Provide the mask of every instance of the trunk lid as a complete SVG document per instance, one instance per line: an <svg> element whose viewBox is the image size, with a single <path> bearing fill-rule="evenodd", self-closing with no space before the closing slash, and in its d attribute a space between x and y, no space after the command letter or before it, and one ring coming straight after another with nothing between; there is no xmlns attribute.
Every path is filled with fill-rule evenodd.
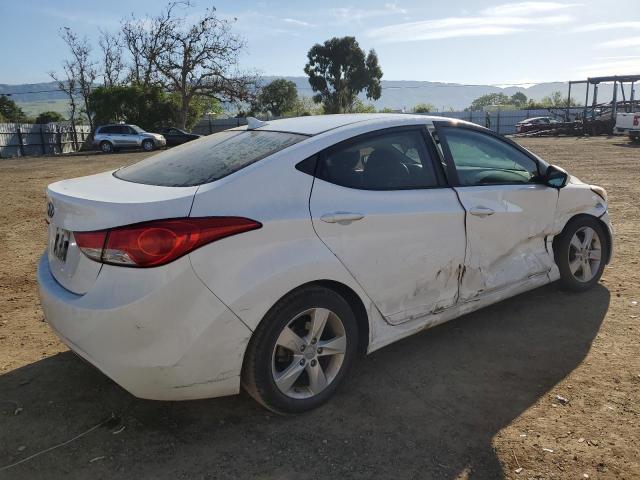
<svg viewBox="0 0 640 480"><path fill-rule="evenodd" d="M54 278L65 288L76 294L84 294L91 288L101 269L101 264L86 257L76 245L73 232L100 230L156 219L188 217L197 187L169 187L148 185L129 182L114 177L111 171L100 174L57 182L47 186L47 214L49 218L48 239L48 249L49 265Z"/></svg>

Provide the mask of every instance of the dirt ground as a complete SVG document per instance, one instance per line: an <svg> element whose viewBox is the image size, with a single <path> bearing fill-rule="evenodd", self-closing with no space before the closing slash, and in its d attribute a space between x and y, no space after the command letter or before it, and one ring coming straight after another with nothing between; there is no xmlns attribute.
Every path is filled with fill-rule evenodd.
<svg viewBox="0 0 640 480"><path fill-rule="evenodd" d="M536 478L640 478L640 303L640 245L640 148L631 147L624 138L554 138L521 140L523 144L551 162L563 166L583 180L604 186L609 192L610 210L616 233L616 253L599 286L585 294L562 293L551 284L396 343L359 361L347 384L329 404L307 415L283 418L267 413L244 394L235 397L178 403L137 400L63 347L44 323L36 291L35 264L45 245L44 187L55 180L103 171L145 157L140 153L0 161L0 443L0 478L152 478L156 479L261 478L270 479L367 478L461 479ZM2 468L69 440L114 415L112 419L71 442L6 470Z"/></svg>

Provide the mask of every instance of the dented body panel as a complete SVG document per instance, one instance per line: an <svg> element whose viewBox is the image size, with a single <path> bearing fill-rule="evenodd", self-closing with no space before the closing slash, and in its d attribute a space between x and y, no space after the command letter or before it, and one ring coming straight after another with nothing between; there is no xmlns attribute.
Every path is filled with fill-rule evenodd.
<svg viewBox="0 0 640 480"><path fill-rule="evenodd" d="M362 287L388 322L394 325L440 310L452 307L457 302L459 270L464 260L465 251L464 212L457 199L455 192L450 188L385 191L360 190L342 187L317 179L314 184L310 202L311 216L316 233ZM356 211L365 216L360 220L348 223L326 223L321 218L325 212Z"/></svg>
<svg viewBox="0 0 640 480"><path fill-rule="evenodd" d="M461 187L455 188L467 213L466 222L467 248L464 269L460 284L460 298L462 302L506 287L525 280L530 277L547 274L554 264L553 252L548 249L546 242L547 237L553 233L558 190L546 185L496 185ZM472 213L478 208L487 208L492 214L477 216Z"/></svg>

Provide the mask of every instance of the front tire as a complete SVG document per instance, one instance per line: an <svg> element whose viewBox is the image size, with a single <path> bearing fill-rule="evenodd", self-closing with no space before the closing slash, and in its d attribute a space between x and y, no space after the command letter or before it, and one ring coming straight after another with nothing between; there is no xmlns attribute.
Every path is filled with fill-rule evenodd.
<svg viewBox="0 0 640 480"><path fill-rule="evenodd" d="M565 289L576 291L584 291L590 289L600 280L605 266L608 249L608 239L600 222L592 216L581 216L573 219L566 225L562 233L554 243L554 250L556 262L561 274L560 283Z"/></svg>
<svg viewBox="0 0 640 480"><path fill-rule="evenodd" d="M154 142L152 140L148 139L142 142L142 146L143 150L149 152L153 150L154 150L155 146Z"/></svg>
<svg viewBox="0 0 640 480"><path fill-rule="evenodd" d="M320 286L307 286L290 293L271 308L255 332L249 345L243 368L243 387L253 398L267 408L279 414L301 413L316 408L328 400L335 392L347 373L358 351L358 330L354 313L345 299L334 291Z"/></svg>

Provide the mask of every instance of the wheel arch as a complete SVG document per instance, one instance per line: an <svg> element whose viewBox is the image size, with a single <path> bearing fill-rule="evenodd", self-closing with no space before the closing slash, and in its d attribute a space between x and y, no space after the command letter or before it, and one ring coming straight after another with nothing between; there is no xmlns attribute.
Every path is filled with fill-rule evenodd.
<svg viewBox="0 0 640 480"><path fill-rule="evenodd" d="M609 264L612 254L612 245L613 239L610 231L606 223L600 218L594 215L587 213L579 213L568 218L563 227L560 233L557 234L553 239L553 245L554 257L557 252L557 243L559 239L565 232L568 225L573 221L578 218L585 217L593 219L597 221L600 225L605 233L607 246L605 254L605 264Z"/></svg>
<svg viewBox="0 0 640 480"><path fill-rule="evenodd" d="M349 286L339 281L326 279L321 279L307 282L296 287L287 292L274 302L272 308L288 296L303 288L311 286L320 286L333 291L343 297L352 309L355 317L358 329L358 351L363 354L366 353L370 342L370 331L369 316L362 298ZM268 311L256 327L258 328L268 313Z"/></svg>

